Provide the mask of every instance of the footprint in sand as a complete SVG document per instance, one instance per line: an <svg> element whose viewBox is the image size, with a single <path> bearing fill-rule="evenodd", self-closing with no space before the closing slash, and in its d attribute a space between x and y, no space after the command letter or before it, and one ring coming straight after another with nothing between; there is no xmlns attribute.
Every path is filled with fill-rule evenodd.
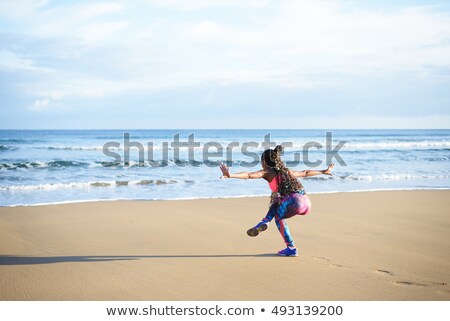
<svg viewBox="0 0 450 321"><path fill-rule="evenodd" d="M398 285L415 286L428 286L425 284L418 283L407 281L395 281L394 283Z"/></svg>
<svg viewBox="0 0 450 321"><path fill-rule="evenodd" d="M330 262L330 260L324 257L313 256L313 258L326 261L329 262Z"/></svg>
<svg viewBox="0 0 450 321"><path fill-rule="evenodd" d="M316 259L328 262L328 263L332 263L330 262L332 261L327 258L323 257L313 256L314 259ZM345 268L351 268L350 266L346 266L339 264L330 264L328 265L332 267Z"/></svg>
<svg viewBox="0 0 450 321"><path fill-rule="evenodd" d="M392 283L399 285L412 286L428 286L428 284L425 284L407 281L396 281ZM395 275L391 272L387 270L379 269L374 270L378 273L391 276L393 276ZM448 285L447 284L446 282L432 282L429 284L444 286Z"/></svg>
<svg viewBox="0 0 450 321"><path fill-rule="evenodd" d="M376 269L375 271L382 274L386 274L390 276L394 276L394 274L387 270L380 269Z"/></svg>
<svg viewBox="0 0 450 321"><path fill-rule="evenodd" d="M338 264L330 264L331 267L347 268L351 268L348 266L346 266Z"/></svg>
<svg viewBox="0 0 450 321"><path fill-rule="evenodd" d="M450 291L448 291L442 290L444 291L440 290L437 292L442 295L449 296L450 295Z"/></svg>

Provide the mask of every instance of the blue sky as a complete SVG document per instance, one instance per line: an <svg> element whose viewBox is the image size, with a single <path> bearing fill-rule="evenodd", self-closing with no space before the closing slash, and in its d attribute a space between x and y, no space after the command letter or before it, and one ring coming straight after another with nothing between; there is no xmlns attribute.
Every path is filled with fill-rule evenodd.
<svg viewBox="0 0 450 321"><path fill-rule="evenodd" d="M441 128L450 128L450 6L447 1L410 1L230 0L48 1L42 0L0 1L0 129L129 128Z"/></svg>

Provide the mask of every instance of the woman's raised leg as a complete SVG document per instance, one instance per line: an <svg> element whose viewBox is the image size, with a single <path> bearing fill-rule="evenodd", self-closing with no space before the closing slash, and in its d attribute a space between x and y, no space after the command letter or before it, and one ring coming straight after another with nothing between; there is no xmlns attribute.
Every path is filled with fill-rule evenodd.
<svg viewBox="0 0 450 321"><path fill-rule="evenodd" d="M253 237L259 235L260 232L265 231L268 227L269 222L274 218L277 212L277 210L279 206L278 204L272 204L268 212L261 222L260 222L255 226L247 231L248 235Z"/></svg>

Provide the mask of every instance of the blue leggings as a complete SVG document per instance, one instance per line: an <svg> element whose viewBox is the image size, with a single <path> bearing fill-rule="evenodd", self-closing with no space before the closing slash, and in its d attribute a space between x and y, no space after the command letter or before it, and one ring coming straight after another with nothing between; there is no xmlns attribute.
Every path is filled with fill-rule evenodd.
<svg viewBox="0 0 450 321"><path fill-rule="evenodd" d="M272 221L273 218L275 218L276 225L287 246L294 247L294 242L290 233L290 231L285 220L286 219L296 215L303 215L309 213L311 205L309 200L306 196L299 193L293 193L282 202L281 205L274 203L270 208L267 214L263 219L263 221L268 222Z"/></svg>

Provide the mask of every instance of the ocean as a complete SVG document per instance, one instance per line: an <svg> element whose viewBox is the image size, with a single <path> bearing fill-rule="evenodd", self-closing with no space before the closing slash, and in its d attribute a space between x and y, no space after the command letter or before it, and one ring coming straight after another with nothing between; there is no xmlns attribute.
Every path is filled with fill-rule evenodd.
<svg viewBox="0 0 450 321"><path fill-rule="evenodd" d="M259 156L264 149L262 145L264 140L286 145L283 159L289 167L297 170L326 168L326 163L332 161L336 164L333 177L323 175L301 179L307 193L320 193L379 190L450 189L450 130L204 130L175 130L0 130L0 206L32 205L99 200L155 200L253 196L270 194L268 184L263 180L220 179L219 161L229 164L231 172L260 170ZM132 146L126 142L125 136L129 137ZM109 146L106 154L104 145ZM140 151L135 145L142 145ZM181 144L176 146L177 138Z"/></svg>

